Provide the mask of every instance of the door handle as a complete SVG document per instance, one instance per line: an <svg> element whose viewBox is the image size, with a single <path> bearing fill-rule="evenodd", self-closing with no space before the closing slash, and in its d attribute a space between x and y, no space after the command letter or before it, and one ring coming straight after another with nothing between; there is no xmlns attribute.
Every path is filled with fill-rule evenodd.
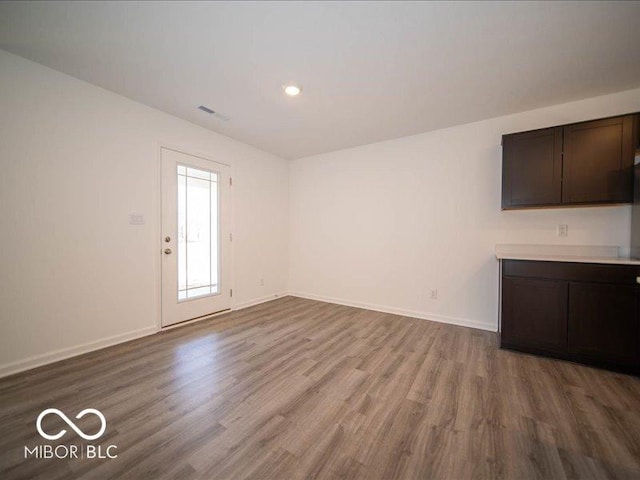
<svg viewBox="0 0 640 480"><path fill-rule="evenodd" d="M168 248L164 250L164 253L168 255L172 253L172 250Z"/></svg>

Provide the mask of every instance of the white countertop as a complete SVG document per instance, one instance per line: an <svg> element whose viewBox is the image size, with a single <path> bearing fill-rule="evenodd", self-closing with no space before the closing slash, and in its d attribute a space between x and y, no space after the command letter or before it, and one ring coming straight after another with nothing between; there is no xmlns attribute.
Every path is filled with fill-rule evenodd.
<svg viewBox="0 0 640 480"><path fill-rule="evenodd" d="M640 260L622 256L620 256L620 248L617 246L587 246L565 245L537 245L515 244L499 244L495 246L495 251L497 259L544 261L588 263L615 264L640 265Z"/></svg>

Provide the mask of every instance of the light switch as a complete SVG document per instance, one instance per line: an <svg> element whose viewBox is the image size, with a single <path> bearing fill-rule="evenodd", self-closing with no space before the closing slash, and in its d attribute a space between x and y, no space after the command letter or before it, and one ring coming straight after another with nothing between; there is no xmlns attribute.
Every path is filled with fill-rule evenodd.
<svg viewBox="0 0 640 480"><path fill-rule="evenodd" d="M145 223L145 218L143 213L139 213L135 212L129 214L129 224L134 225L144 225Z"/></svg>

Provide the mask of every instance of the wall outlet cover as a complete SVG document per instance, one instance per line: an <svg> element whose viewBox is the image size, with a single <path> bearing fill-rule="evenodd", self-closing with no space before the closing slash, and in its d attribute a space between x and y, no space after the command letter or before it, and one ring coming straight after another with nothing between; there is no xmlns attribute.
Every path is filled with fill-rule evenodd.
<svg viewBox="0 0 640 480"><path fill-rule="evenodd" d="M557 228L557 235L560 237L567 237L568 235L568 225L566 224L559 224Z"/></svg>

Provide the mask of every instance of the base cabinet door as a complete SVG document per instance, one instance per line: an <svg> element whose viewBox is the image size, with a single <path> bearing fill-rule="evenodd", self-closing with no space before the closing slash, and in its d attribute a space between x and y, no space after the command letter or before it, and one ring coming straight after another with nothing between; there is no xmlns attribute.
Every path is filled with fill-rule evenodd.
<svg viewBox="0 0 640 480"><path fill-rule="evenodd" d="M567 348L567 322L568 282L555 280L532 279L519 277L508 277L504 276L502 285L501 345L507 347L561 354L566 354Z"/></svg>
<svg viewBox="0 0 640 480"><path fill-rule="evenodd" d="M622 366L640 366L640 318L639 311L640 289L634 286L579 283L571 283L569 297L569 318L568 347L571 354Z"/></svg>

